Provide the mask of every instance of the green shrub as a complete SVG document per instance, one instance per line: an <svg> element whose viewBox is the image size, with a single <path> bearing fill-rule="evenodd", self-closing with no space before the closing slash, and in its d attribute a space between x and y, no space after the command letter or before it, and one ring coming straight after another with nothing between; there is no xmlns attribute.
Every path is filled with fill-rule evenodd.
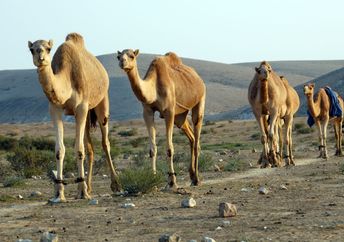
<svg viewBox="0 0 344 242"><path fill-rule="evenodd" d="M14 176L15 177L8 177L3 183L4 187L21 187L25 185L25 182L23 178L22 177L18 177Z"/></svg>
<svg viewBox="0 0 344 242"><path fill-rule="evenodd" d="M340 170L343 175L344 175L344 162L342 162L340 166Z"/></svg>
<svg viewBox="0 0 344 242"><path fill-rule="evenodd" d="M41 175L49 170L52 166L54 158L54 152L50 151L41 150L37 150L36 148L29 149L25 148L16 148L13 153L7 154L7 159L10 163L12 167L16 172L22 176L26 177L30 177L34 175Z"/></svg>
<svg viewBox="0 0 344 242"><path fill-rule="evenodd" d="M309 127L303 127L305 128L300 128L296 130L298 132L296 133L302 134L306 134L314 132L314 129L313 129Z"/></svg>
<svg viewBox="0 0 344 242"><path fill-rule="evenodd" d="M203 153L199 156L198 163L199 171L203 172L208 171L212 169L214 165L214 161L211 153Z"/></svg>
<svg viewBox="0 0 344 242"><path fill-rule="evenodd" d="M227 171L242 171L247 169L248 167L248 166L245 161L244 161L237 159L233 159L231 160L225 165L224 170Z"/></svg>
<svg viewBox="0 0 344 242"><path fill-rule="evenodd" d="M10 151L15 149L17 147L18 143L18 141L14 138L8 137L1 135L0 136L0 150Z"/></svg>
<svg viewBox="0 0 344 242"><path fill-rule="evenodd" d="M136 128L132 128L134 129L131 129L123 131L118 132L118 136L119 135L123 137L133 136L137 135L138 132Z"/></svg>
<svg viewBox="0 0 344 242"><path fill-rule="evenodd" d="M148 142L148 138L146 137L140 137L136 138L130 141L130 144L135 148L140 146L143 145Z"/></svg>
<svg viewBox="0 0 344 242"><path fill-rule="evenodd" d="M19 146L25 148L30 149L35 148L38 150L47 150L54 151L55 149L55 141L51 139L48 139L43 137L33 138L26 136L25 136L19 139Z"/></svg>
<svg viewBox="0 0 344 242"><path fill-rule="evenodd" d="M158 173L154 175L151 168L146 166L147 167L130 167L121 172L119 178L124 190L128 192L131 195L150 192L154 187L161 185L164 181L164 177L161 172L156 172Z"/></svg>
<svg viewBox="0 0 344 242"><path fill-rule="evenodd" d="M15 200L16 199L12 196L4 194L1 194L0 197L0 202L11 202Z"/></svg>

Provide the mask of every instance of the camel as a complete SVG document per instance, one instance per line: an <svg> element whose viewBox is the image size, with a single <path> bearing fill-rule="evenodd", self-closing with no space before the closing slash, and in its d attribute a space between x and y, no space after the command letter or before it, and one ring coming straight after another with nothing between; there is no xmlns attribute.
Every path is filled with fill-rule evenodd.
<svg viewBox="0 0 344 242"><path fill-rule="evenodd" d="M313 83L309 83L304 85L304 93L306 97L309 113L313 118L318 128L319 138L320 143L319 148L320 153L319 157L326 159L328 158L326 143L327 135L327 128L329 121L332 121L333 123L335 133L336 145L336 156L342 156L342 132L343 114L338 117L330 117L330 109L331 105L329 97L326 92L324 88L320 88L314 101L314 89L315 85ZM336 93L338 98L341 109L343 112L344 104L343 99Z"/></svg>
<svg viewBox="0 0 344 242"><path fill-rule="evenodd" d="M53 45L53 41L38 40L34 42L29 41L28 45L33 57L33 63L37 68L38 78L43 90L49 101L49 105L50 115L56 131L56 137L55 154L57 166L57 175L55 179L55 194L51 201L55 203L67 201L64 195L63 164L65 153L65 149L63 138L64 133L62 115L71 115L75 116L76 126L75 150L78 167L78 177L75 182L78 183L78 192L76 198L81 199L89 199L92 188L91 186L93 163L93 145L90 136L90 129L91 125L95 125L98 121L102 135L102 145L111 174L111 190L116 191L121 190L117 174L113 165L110 154L110 143L108 137L109 109L109 99L108 95L109 79L106 71L100 62L90 53L85 48L83 37L75 32L67 35L65 42L59 46L51 62L50 53ZM84 144L85 142L88 154L89 171L88 169L87 185L84 176L84 167L85 149Z"/></svg>
<svg viewBox="0 0 344 242"><path fill-rule="evenodd" d="M294 88L289 85L288 81L284 78L282 78L275 73L269 63L263 61L258 68L255 68L256 73L249 86L248 93L248 99L260 128L261 136L261 141L263 148L261 156L258 162L262 168L272 166L281 166L281 155L279 150L283 149L282 137L284 137L285 141L284 153L285 165L295 165L292 148L292 127L294 115L298 109L300 104L299 98ZM283 132L283 136L282 133L282 126L285 126Z"/></svg>
<svg viewBox="0 0 344 242"><path fill-rule="evenodd" d="M175 54L170 52L160 57L155 58L150 65L144 79L140 79L136 59L139 54L139 50L128 49L116 52L120 68L124 70L128 77L133 91L137 98L143 104L143 116L148 132L150 139L150 154L153 172L156 173L156 166L157 148L155 139L156 133L154 122L154 114L157 110L160 114L160 117L165 119L167 142L167 157L169 168L167 189L174 190L178 188L176 181L176 174L173 167L173 161L174 149L172 141L173 129L173 123L183 131L189 140L191 151L191 160L189 168L189 173L192 183L190 184L196 186L200 184L198 173L198 159L200 152L200 136L204 114L206 91L205 85L203 81L193 69L183 64L180 58ZM187 118L187 116L191 109L192 115L193 130Z"/></svg>

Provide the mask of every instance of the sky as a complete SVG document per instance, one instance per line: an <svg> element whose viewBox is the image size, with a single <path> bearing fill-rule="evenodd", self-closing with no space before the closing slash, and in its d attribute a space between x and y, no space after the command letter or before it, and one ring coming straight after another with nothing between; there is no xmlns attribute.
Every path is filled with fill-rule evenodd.
<svg viewBox="0 0 344 242"><path fill-rule="evenodd" d="M226 63L236 63L266 60L270 61L283 60L323 60L344 59L344 1L340 0L234 0L112 0L61 0L57 1L37 0L26 1L18 0L1 0L0 29L0 70L15 69L30 69L34 68L31 55L27 46L28 40L33 41L40 39L52 39L54 43L53 52L63 42L66 35L71 32L77 32L84 36L87 49L95 55L110 54L127 48L140 49L141 53L163 54L172 51L183 57Z"/></svg>

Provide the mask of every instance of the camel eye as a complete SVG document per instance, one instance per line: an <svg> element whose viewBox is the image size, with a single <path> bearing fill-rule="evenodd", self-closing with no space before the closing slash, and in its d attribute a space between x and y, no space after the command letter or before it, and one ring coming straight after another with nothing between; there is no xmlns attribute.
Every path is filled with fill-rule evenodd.
<svg viewBox="0 0 344 242"><path fill-rule="evenodd" d="M130 58L133 59L136 57L133 55L129 55Z"/></svg>
<svg viewBox="0 0 344 242"><path fill-rule="evenodd" d="M52 48L47 48L47 52L50 53L51 49Z"/></svg>
<svg viewBox="0 0 344 242"><path fill-rule="evenodd" d="M34 54L34 51L31 47L30 50L31 54Z"/></svg>

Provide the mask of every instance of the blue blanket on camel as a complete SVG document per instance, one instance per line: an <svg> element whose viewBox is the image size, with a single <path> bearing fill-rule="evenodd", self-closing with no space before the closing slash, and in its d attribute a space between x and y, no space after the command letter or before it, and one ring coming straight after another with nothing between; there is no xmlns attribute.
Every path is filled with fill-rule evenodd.
<svg viewBox="0 0 344 242"><path fill-rule="evenodd" d="M330 87L327 86L324 88L330 100L330 114L329 112L330 117L341 117L342 115L342 111L337 95ZM307 123L311 128L313 126L315 122L309 111L307 111L308 117Z"/></svg>

